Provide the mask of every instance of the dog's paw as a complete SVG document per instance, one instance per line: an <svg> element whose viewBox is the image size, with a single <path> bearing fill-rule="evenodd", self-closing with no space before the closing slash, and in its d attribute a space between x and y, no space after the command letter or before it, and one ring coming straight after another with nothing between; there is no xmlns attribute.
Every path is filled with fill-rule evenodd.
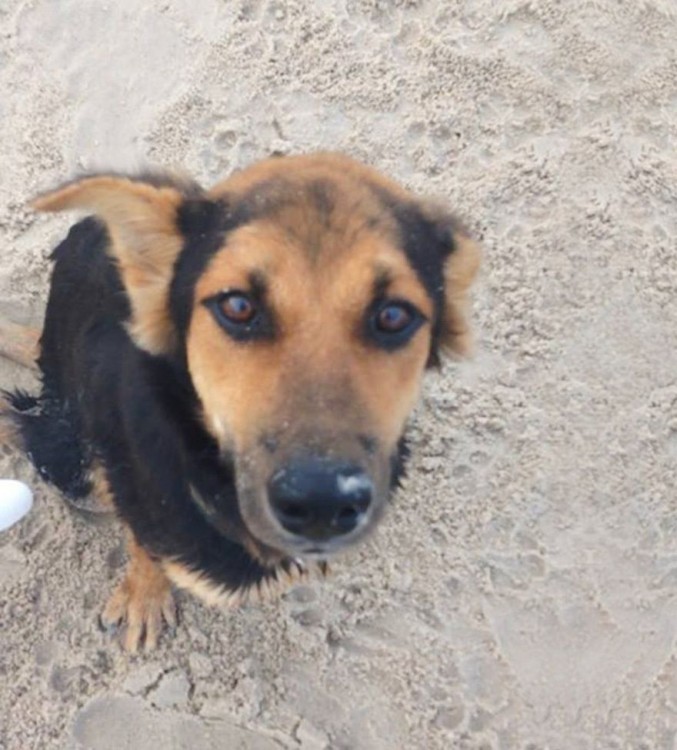
<svg viewBox="0 0 677 750"><path fill-rule="evenodd" d="M130 571L116 588L106 605L100 617L101 625L105 630L118 638L123 649L130 653L136 653L142 648L146 651L152 651L157 645L159 637L165 627L172 629L177 625L177 611L169 582L164 577L151 580L141 580Z"/></svg>

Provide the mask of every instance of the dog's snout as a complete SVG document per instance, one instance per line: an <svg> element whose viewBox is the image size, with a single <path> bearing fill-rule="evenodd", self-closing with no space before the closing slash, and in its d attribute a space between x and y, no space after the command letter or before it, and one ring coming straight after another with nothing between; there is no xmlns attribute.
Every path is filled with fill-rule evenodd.
<svg viewBox="0 0 677 750"><path fill-rule="evenodd" d="M307 459L292 463L275 473L269 484L269 497L272 510L284 529L294 534L315 541L321 541L347 534L356 529L365 518L372 501L373 485L367 474L356 466L322 459Z"/></svg>

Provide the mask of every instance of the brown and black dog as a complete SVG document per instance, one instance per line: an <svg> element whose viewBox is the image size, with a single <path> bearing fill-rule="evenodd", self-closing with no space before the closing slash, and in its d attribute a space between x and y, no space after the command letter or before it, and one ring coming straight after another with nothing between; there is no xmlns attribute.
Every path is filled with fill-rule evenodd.
<svg viewBox="0 0 677 750"><path fill-rule="evenodd" d="M53 254L54 266L38 362L44 384L40 396L11 393L4 409L4 439L14 435L45 478L75 500L93 491L112 505L129 532L130 561L125 576L103 611L103 623L121 628L123 646L153 648L164 623L175 621L171 583L217 605L237 602L262 593L366 537L380 519L403 468L405 427L425 369L436 364L441 348L461 355L468 348L467 292L479 265L479 249L453 217L418 199L370 168L337 153L264 160L206 191L191 182L160 175L121 176L108 173L79 179L35 200L41 211L85 209L95 214L74 226ZM30 358L31 336L1 325L5 353L25 362Z"/></svg>

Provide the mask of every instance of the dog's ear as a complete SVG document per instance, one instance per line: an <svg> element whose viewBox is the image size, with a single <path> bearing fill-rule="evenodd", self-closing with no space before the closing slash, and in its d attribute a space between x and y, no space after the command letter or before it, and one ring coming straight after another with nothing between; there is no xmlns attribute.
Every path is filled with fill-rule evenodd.
<svg viewBox="0 0 677 750"><path fill-rule="evenodd" d="M90 210L105 222L111 240L110 251L117 261L132 309L132 317L128 328L137 345L153 354L167 353L175 347L176 335L169 311L168 296L175 261L182 248L184 240L179 225L179 210L187 196L194 197L198 187L169 178L131 178L109 175L99 175L81 179L39 196L33 202L33 206L40 211L60 211L72 209Z"/></svg>
<svg viewBox="0 0 677 750"><path fill-rule="evenodd" d="M446 253L443 261L444 289L444 310L440 328L440 337L439 342L442 350L459 357L469 356L472 352L473 337L468 319L469 297L470 288L478 273L481 261L481 253L479 245L456 219L446 218L446 234L448 244L443 248Z"/></svg>

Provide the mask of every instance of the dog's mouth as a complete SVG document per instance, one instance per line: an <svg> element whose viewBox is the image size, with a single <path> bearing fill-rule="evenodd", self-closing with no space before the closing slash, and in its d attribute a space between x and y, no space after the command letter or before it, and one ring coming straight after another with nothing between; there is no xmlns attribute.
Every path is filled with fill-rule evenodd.
<svg viewBox="0 0 677 750"><path fill-rule="evenodd" d="M279 555L279 559L291 559L302 564L309 562L325 562L333 559L357 545L364 535L351 539L340 539L328 540L320 543L312 542L302 538L289 540L284 539L274 542L275 547L271 547L269 543L260 541L251 531L253 538L262 549L273 550ZM251 546L246 547L252 552ZM256 555L261 560L261 554ZM269 554L267 559L271 559Z"/></svg>
<svg viewBox="0 0 677 750"><path fill-rule="evenodd" d="M329 560L335 557L353 545L342 543L338 544L326 543L324 544L305 547L303 546L300 547L296 557L303 561L320 561Z"/></svg>

